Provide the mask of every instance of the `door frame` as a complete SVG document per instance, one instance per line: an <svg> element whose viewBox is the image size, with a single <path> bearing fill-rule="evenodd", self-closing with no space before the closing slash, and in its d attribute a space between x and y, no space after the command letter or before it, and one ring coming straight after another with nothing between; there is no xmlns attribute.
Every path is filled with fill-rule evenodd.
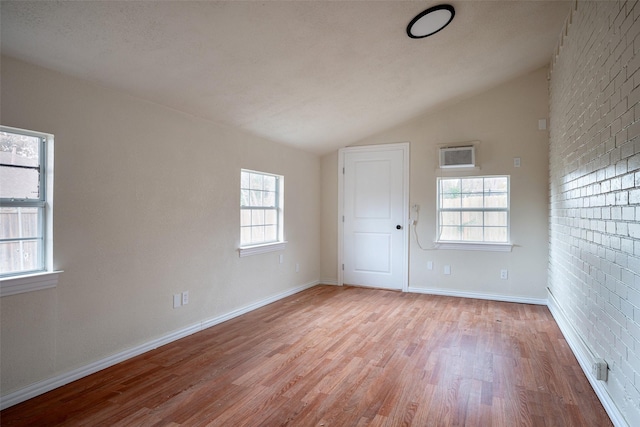
<svg viewBox="0 0 640 427"><path fill-rule="evenodd" d="M339 149L338 155L338 244L337 285L343 286L344 282L343 264L344 260L344 173L345 155L348 153L387 151L392 151L401 150L403 154L403 174L402 178L403 188L402 202L403 204L402 224L403 230L402 236L403 240L402 266L402 292L408 292L409 263L409 210L410 142L404 142L402 143L395 143L348 147Z"/></svg>

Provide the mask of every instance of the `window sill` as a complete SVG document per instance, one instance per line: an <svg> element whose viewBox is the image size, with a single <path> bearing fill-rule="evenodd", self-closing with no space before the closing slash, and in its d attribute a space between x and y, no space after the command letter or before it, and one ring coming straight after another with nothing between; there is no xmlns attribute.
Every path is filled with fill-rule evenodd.
<svg viewBox="0 0 640 427"><path fill-rule="evenodd" d="M441 250L457 250L480 251L503 252L512 252L513 245L509 243L490 243L460 242L442 241L434 243L434 248Z"/></svg>
<svg viewBox="0 0 640 427"><path fill-rule="evenodd" d="M0 297L12 295L56 287L58 282L58 276L63 271L49 271L43 272L10 277L0 278Z"/></svg>
<svg viewBox="0 0 640 427"><path fill-rule="evenodd" d="M284 242L277 242L259 245L241 247L238 249L240 257L244 257L248 256L261 254L271 252L284 250L286 246L287 242L283 241Z"/></svg>

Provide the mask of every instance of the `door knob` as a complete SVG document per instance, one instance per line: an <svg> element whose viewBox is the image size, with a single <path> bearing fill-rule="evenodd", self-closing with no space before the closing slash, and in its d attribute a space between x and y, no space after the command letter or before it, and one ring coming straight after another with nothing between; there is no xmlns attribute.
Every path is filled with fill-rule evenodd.
<svg viewBox="0 0 640 427"><path fill-rule="evenodd" d="M396 228L397 230L401 230L402 228L402 226L401 225L397 225Z"/></svg>

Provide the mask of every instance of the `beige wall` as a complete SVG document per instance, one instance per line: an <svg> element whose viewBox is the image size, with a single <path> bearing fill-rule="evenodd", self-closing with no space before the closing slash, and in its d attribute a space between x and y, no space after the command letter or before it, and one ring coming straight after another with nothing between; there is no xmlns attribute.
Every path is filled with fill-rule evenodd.
<svg viewBox="0 0 640 427"><path fill-rule="evenodd" d="M640 425L640 45L640 5L637 1L623 2L578 2L552 68L550 90L551 144L550 181L550 243L549 288L568 327L588 356L587 360L595 357L604 359L609 367L608 381L597 381L603 395L609 398L631 427Z"/></svg>
<svg viewBox="0 0 640 427"><path fill-rule="evenodd" d="M336 151L322 157L321 162L322 186L322 209L321 260L321 281L325 284L337 284L337 245L338 223L338 175L337 171L338 165L338 152Z"/></svg>
<svg viewBox="0 0 640 427"><path fill-rule="evenodd" d="M546 298L547 243L548 132L538 130L538 120L548 116L547 69L541 69L467 100L415 119L382 133L352 144L359 145L405 142L411 143L410 205L419 204L421 208L417 230L422 247L430 247L435 237L436 227L436 179L439 175L437 157L439 144L445 144L479 140L477 155L480 170L458 172L461 176L506 174L511 176L511 241L515 246L511 253L439 250L421 251L411 230L409 287L439 292L542 300ZM323 231L322 278L327 281L337 279L337 235L336 231L337 204L326 203L323 210L323 230L331 230L331 234ZM323 183L331 182L331 188L323 187L323 199L329 201L337 198L337 153L332 153L322 158ZM509 270L509 280L500 280L500 269ZM452 274L446 277L442 271L445 264L451 265ZM513 167L513 157L521 157L521 168ZM427 270L427 261L434 262L434 270Z"/></svg>
<svg viewBox="0 0 640 427"><path fill-rule="evenodd" d="M170 333L307 284L316 283L320 277L320 163L317 156L264 140L82 81L2 57L2 125L55 134L55 160L54 267L64 270L57 288L1 298L1 387L3 396L37 381L45 380ZM236 249L239 242L239 187L240 167L285 175L285 236L289 243L285 251L240 258ZM173 310L172 294L190 291L190 304ZM279 264L278 254L284 253L284 264ZM295 263L300 264L300 273L295 272Z"/></svg>

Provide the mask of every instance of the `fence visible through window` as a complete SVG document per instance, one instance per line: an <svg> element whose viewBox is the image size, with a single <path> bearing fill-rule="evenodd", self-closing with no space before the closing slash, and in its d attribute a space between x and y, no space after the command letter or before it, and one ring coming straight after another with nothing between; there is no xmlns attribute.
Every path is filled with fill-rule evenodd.
<svg viewBox="0 0 640 427"><path fill-rule="evenodd" d="M507 176L492 176L488 177L454 178L440 178L438 182L438 241L465 242L504 243L509 242L509 181Z"/></svg>
<svg viewBox="0 0 640 427"><path fill-rule="evenodd" d="M44 270L44 249L45 197L44 148L45 138L27 133L10 132L3 129L0 133L0 275L7 275Z"/></svg>
<svg viewBox="0 0 640 427"><path fill-rule="evenodd" d="M281 239L282 207L282 195L283 177L254 171L241 170L241 198L240 202L241 216L240 220L241 246L247 246L277 242Z"/></svg>

